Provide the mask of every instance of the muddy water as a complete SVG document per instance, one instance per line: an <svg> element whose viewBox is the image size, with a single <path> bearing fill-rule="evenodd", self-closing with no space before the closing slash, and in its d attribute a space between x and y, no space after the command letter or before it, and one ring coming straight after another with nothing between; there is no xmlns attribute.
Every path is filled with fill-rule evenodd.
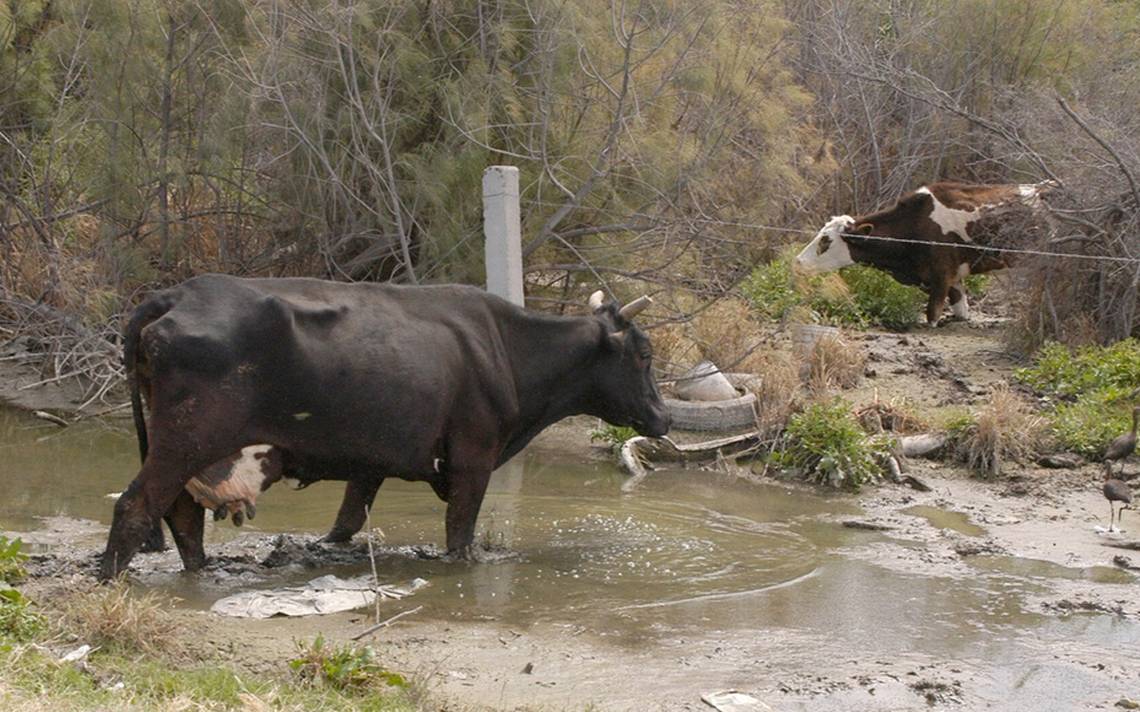
<svg viewBox="0 0 1140 712"><path fill-rule="evenodd" d="M1050 646L1135 647L1140 641L1140 625L1102 613L1062 618L1041 614L1027 603L1054 579L1081 580L1120 585L1134 591L1133 576L1109 570L1074 570L1011 557L974 557L968 574L920 575L849 552L890 542L886 534L843 528L842 521L861 512L851 498L810 494L699 471L656 472L633 494L621 495L622 474L608 463L586 463L533 448L495 474L480 519L480 535L495 554L482 563L451 563L418 555L411 548L443 543L443 506L426 485L389 481L381 489L372 518L384 535L378 564L382 580L398 582L421 576L432 583L414 599L424 607L417 620L495 620L522 627L541 622L581 629L623 648L641 648L648 640L670 645L689 639L726 641L723 666L740 663L732 656L760 642L786 666L812 666L815 659L896 659L907 656L972 662L995 671L986 681L988 694L1031 700L1076 699L1100 683L1089 679L1043 675L1030 693L1023 690L1024 674L1049 667L1025 666L1025 659L1050 660ZM134 437L127 429L92 422L62 431L22 414L0 411L0 530L36 531L49 516L109 523L112 503L105 495L122 489L138 468ZM330 525L340 501L342 484L320 483L300 493L278 486L263 496L256 520L237 531L230 523L207 524L208 548L251 533L321 533ZM229 591L226 584L171 572L151 581L178 593L188 606L204 608ZM234 582L232 587L270 587L332 572L346 577L367 571L362 565L329 569L276 569L255 581ZM964 515L923 506L909 513L971 537L986 534ZM96 527L85 538L94 550L102 544L103 531Z"/></svg>

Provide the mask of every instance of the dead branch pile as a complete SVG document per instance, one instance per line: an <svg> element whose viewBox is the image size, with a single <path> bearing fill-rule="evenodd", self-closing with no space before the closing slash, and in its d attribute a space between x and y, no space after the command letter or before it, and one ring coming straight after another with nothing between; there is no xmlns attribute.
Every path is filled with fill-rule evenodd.
<svg viewBox="0 0 1140 712"><path fill-rule="evenodd" d="M119 335L112 325L118 319L96 326L91 326L48 305L29 302L0 293L0 334L10 342L17 340L7 335L19 335L19 346L13 356L38 364L41 379L21 387L28 388L75 379L83 386L83 402L78 409L82 410L94 404L105 403L107 394L126 378L120 356Z"/></svg>

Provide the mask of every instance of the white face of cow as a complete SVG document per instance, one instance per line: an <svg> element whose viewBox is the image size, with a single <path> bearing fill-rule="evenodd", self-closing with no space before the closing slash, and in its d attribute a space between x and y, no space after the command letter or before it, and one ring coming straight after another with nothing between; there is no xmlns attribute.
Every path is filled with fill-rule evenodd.
<svg viewBox="0 0 1140 712"><path fill-rule="evenodd" d="M851 256L849 247L843 236L844 232L849 231L855 224L855 219L847 215L835 216L819 231L815 237L797 256L793 265L796 270L811 274L832 271L855 263Z"/></svg>

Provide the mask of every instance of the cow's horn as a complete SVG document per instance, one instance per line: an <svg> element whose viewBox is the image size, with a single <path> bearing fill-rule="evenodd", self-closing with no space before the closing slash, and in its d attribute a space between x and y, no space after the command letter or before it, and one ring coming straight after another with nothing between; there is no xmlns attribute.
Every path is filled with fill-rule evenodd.
<svg viewBox="0 0 1140 712"><path fill-rule="evenodd" d="M622 307L619 312L620 316L627 320L630 320L646 308L652 303L652 299L648 296L642 296L637 299Z"/></svg>
<svg viewBox="0 0 1140 712"><path fill-rule="evenodd" d="M589 296L588 305L591 310L596 310L602 306L604 298L604 294L602 290L597 290Z"/></svg>

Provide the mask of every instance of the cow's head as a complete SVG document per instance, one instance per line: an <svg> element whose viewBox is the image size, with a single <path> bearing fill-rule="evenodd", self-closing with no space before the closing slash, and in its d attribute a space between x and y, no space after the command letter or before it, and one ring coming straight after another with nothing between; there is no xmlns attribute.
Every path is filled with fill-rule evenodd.
<svg viewBox="0 0 1140 712"><path fill-rule="evenodd" d="M590 413L602 418L611 424L633 426L640 434L655 437L663 435L670 429L671 417L661 397L651 369L652 350L649 338L632 322L633 317L650 304L650 298L642 297L622 307L613 302L603 303L603 294L599 290L591 296L589 303L595 317L601 324L598 358L592 380L595 386Z"/></svg>
<svg viewBox="0 0 1140 712"><path fill-rule="evenodd" d="M835 270L855 263L851 250L852 241L857 240L858 236L869 234L873 227L871 223L858 223L851 215L834 216L817 234L814 239L796 256L793 266L797 271L809 274L816 274Z"/></svg>

